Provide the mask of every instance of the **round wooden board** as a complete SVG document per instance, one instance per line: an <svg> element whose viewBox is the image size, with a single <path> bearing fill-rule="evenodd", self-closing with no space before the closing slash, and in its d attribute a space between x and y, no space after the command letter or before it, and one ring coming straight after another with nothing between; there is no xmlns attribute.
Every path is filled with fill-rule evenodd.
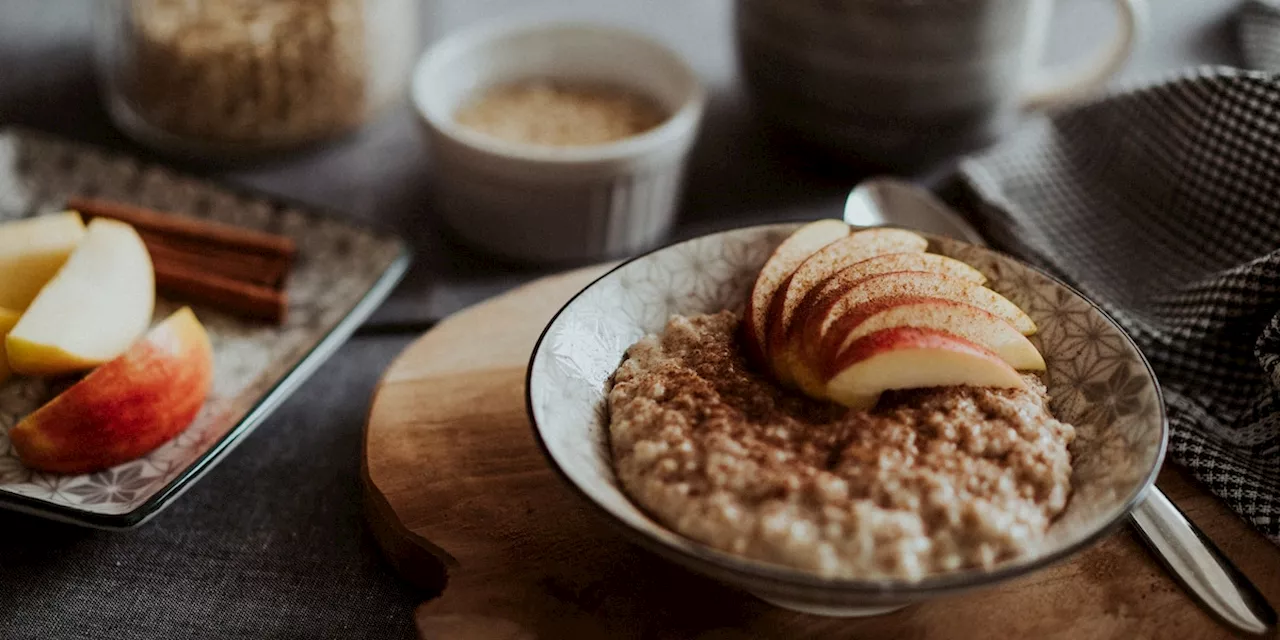
<svg viewBox="0 0 1280 640"><path fill-rule="evenodd" d="M528 357L541 330L561 305L606 268L594 267L538 281L450 317L410 346L390 367L375 394L366 430L363 464L367 517L388 558L405 578L440 595L425 602L415 614L421 637L454 639L593 638L929 637L1216 638L1230 635L1191 602L1126 528L1070 561L1003 586L909 607L889 615L860 619L829 619L788 612L669 564L625 542L554 475L536 446L526 417L523 384ZM1159 484L1251 577L1272 602L1280 601L1280 552L1178 471L1166 469Z"/></svg>

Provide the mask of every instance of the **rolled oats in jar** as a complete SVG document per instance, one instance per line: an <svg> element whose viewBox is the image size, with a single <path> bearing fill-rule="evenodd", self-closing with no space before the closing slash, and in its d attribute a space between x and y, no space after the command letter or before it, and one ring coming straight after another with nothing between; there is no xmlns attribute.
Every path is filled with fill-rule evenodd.
<svg viewBox="0 0 1280 640"><path fill-rule="evenodd" d="M414 0L113 0L104 3L113 13L100 21L99 66L112 115L127 132L158 146L218 154L279 150L333 137L355 129L373 117L404 85L416 46L416 14Z"/></svg>

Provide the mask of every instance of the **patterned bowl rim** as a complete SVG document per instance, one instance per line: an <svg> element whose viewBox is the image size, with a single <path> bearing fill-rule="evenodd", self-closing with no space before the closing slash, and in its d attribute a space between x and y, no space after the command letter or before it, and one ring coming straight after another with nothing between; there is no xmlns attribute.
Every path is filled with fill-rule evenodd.
<svg viewBox="0 0 1280 640"><path fill-rule="evenodd" d="M1152 487L1166 455L1169 429L1166 409L1159 381L1145 356L1132 339L1099 305L1065 282L1041 269L996 250L948 239L985 251L1000 255L1062 287L1086 302L1123 338L1137 356L1154 388L1159 415L1160 441L1151 467L1114 516L1075 542L1025 561L1016 561L990 571L975 569L937 574L916 581L824 578L809 572L747 559L691 539L655 521L656 526L665 528L686 544L682 547L670 544L630 525L595 500L559 465L544 439L534 408L531 389L534 376L534 366L551 329L562 315L583 295L628 265L685 244L730 234L799 227L799 222L738 227L667 244L621 262L590 282L566 302L547 323L533 347L526 370L524 395L527 415L538 447L558 476L581 498L605 516L607 521L633 542L670 560L691 565L712 576L727 574L786 587L879 597L908 594L917 598L946 594L1007 581L1037 571L1088 548L1118 528Z"/></svg>

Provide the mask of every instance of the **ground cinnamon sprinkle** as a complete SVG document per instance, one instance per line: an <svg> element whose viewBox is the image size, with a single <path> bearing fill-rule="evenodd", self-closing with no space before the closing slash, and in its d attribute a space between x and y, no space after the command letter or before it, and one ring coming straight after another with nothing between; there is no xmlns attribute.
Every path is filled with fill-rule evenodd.
<svg viewBox="0 0 1280 640"><path fill-rule="evenodd" d="M455 121L467 127L505 141L550 146L582 146L609 143L640 134L657 126L666 118L665 112L653 99L625 89L602 85L555 83L547 81L528 81L495 87L485 92L476 100L462 107L455 115Z"/></svg>
<svg viewBox="0 0 1280 640"><path fill-rule="evenodd" d="M749 368L736 341L739 318L728 311L717 314L673 318L661 336L651 336L632 346L615 375L609 397L611 445L618 476L628 494L660 521L686 536L734 553L834 577L918 579L935 572L992 565L1036 550L1054 517L1064 509L1070 493L1072 427L1049 414L1043 383L1029 375L1031 391L952 387L887 394L874 412L853 411L786 391Z"/></svg>

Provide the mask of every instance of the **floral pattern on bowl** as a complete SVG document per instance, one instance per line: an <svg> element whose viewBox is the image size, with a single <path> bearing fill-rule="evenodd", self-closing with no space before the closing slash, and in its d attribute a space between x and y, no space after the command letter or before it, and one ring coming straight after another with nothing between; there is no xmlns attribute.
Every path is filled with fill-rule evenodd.
<svg viewBox="0 0 1280 640"><path fill-rule="evenodd" d="M990 286L1023 308L1041 328L1033 339L1047 361L1046 382L1056 416L1077 426L1077 441L1072 445L1074 494L1065 512L1052 526L1043 551L1038 556L1013 559L989 571L971 570L930 576L918 582L827 580L800 571L735 556L680 536L657 523L627 498L614 475L608 444L606 397L608 380L629 346L646 334L661 332L669 315L740 310L761 265L796 225L776 225L741 229L690 240L626 262L581 291L548 325L531 358L527 383L530 418L545 455L567 482L608 515L631 539L665 557L789 607L834 614L880 610L943 593L1010 579L1079 550L1119 524L1151 485L1164 455L1166 436L1164 409L1156 380L1135 345L1101 310L1064 284L1001 253L935 236L929 250L965 261L987 274Z"/></svg>

